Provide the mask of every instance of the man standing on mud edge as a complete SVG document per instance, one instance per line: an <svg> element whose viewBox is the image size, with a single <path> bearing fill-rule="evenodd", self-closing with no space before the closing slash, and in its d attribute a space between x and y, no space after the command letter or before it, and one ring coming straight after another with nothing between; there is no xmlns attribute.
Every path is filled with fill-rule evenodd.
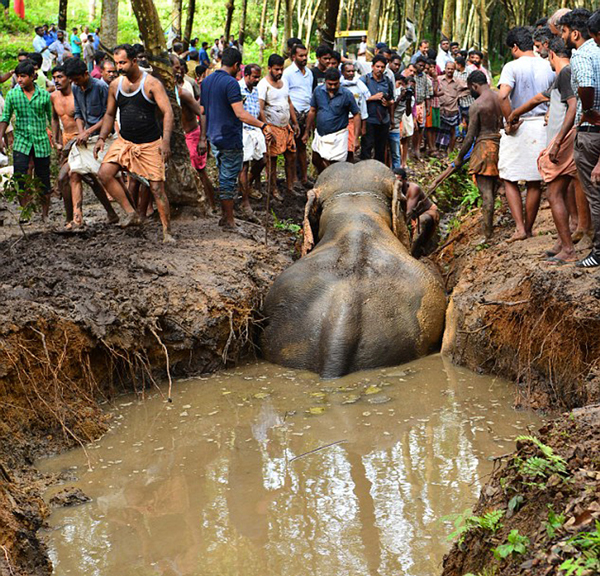
<svg viewBox="0 0 600 576"><path fill-rule="evenodd" d="M142 220L128 200L124 190L115 175L123 168L147 181L156 202L163 229L163 240L166 244L175 242L170 232L170 207L165 191L165 166L171 154L170 143L173 121L173 112L166 92L160 81L140 70L136 55L136 51L129 43L115 47L114 58L117 69L122 76L110 85L106 113L104 117L98 141L94 149L96 157L103 150L106 139L113 130L117 108L120 112L120 133L105 156L98 175L102 183L110 195L117 200L127 214L127 219L123 223L123 227L142 224ZM156 117L156 107L161 111L163 118L163 127L161 139L161 128Z"/></svg>
<svg viewBox="0 0 600 576"><path fill-rule="evenodd" d="M242 122L259 128L264 131L267 125L244 110L240 88L235 78L239 72L242 59L241 53L236 48L226 48L223 53L221 61L221 68L216 70L202 82L201 103L203 107L201 149L206 150L206 135L216 159L219 172L219 198L222 208L222 216L218 224L229 230L235 230L236 226L233 214L238 178L243 166L243 151Z"/></svg>

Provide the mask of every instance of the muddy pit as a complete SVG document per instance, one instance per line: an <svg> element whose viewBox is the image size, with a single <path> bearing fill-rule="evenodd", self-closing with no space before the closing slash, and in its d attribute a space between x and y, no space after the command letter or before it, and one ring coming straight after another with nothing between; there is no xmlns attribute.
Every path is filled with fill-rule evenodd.
<svg viewBox="0 0 600 576"><path fill-rule="evenodd" d="M177 383L172 405L156 392L144 400L122 396L110 410L113 420L110 430L98 443L37 463L42 471L78 477L67 486L82 489L93 502L53 510L45 536L56 576L85 572L109 576L142 574L296 574L300 575L373 574L428 576L439 572L449 526L441 519L472 504L492 466L490 458L508 451L515 436L539 425L540 419L532 413L513 410L510 383L454 367L438 354L397 368L359 373L333 381L321 381L317 376L263 363L253 364ZM63 483L46 493L46 500L65 487Z"/></svg>

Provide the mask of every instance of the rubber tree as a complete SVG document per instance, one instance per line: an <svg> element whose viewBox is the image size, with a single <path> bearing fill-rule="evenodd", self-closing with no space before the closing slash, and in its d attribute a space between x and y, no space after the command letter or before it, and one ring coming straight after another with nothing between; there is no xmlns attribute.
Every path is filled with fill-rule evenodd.
<svg viewBox="0 0 600 576"><path fill-rule="evenodd" d="M224 30L225 42L229 42L230 35L233 16L233 13L235 9L234 0L227 0L226 5L226 17L225 26Z"/></svg>
<svg viewBox="0 0 600 576"><path fill-rule="evenodd" d="M180 36L182 31L182 0L173 0L172 3L171 20L172 18L172 26L175 33Z"/></svg>
<svg viewBox="0 0 600 576"><path fill-rule="evenodd" d="M292 37L293 15L293 4L292 0L284 0L285 4L284 25L284 40L282 44L285 50L287 50L287 46L286 43L288 39Z"/></svg>
<svg viewBox="0 0 600 576"><path fill-rule="evenodd" d="M167 167L166 192L171 205L180 205L193 206L199 209L202 215L206 213L206 202L203 190L198 175L192 166L181 123L181 110L175 95L175 82L164 35L157 10L152 0L131 0L132 5L145 48L153 68L153 74L161 80L165 87L170 99L174 114L174 123L171 141L172 157Z"/></svg>
<svg viewBox="0 0 600 576"><path fill-rule="evenodd" d="M340 6L340 0L326 0L324 22L321 28L321 39L323 43L333 47L335 39L336 28Z"/></svg>
<svg viewBox="0 0 600 576"><path fill-rule="evenodd" d="M101 36L102 42L106 47L111 48L115 47L118 43L117 35L118 31L118 22L119 0L103 0L102 5L101 28Z"/></svg>
<svg viewBox="0 0 600 576"><path fill-rule="evenodd" d="M191 40L192 36L194 17L196 5L196 0L189 0L188 4L188 8L183 39L184 47L185 51L189 48L189 44Z"/></svg>
<svg viewBox="0 0 600 576"><path fill-rule="evenodd" d="M378 35L379 19L381 8L381 0L372 0L370 6L368 24L367 39L369 46L374 47L378 41Z"/></svg>
<svg viewBox="0 0 600 576"><path fill-rule="evenodd" d="M247 0L242 0L239 29L238 41L240 46L243 46L245 41L246 26L247 16Z"/></svg>
<svg viewBox="0 0 600 576"><path fill-rule="evenodd" d="M68 0L60 0L59 2L58 23L58 27L62 30L66 30L67 24L67 18Z"/></svg>
<svg viewBox="0 0 600 576"><path fill-rule="evenodd" d="M91 23L95 18L96 16L96 0L88 0L88 18Z"/></svg>

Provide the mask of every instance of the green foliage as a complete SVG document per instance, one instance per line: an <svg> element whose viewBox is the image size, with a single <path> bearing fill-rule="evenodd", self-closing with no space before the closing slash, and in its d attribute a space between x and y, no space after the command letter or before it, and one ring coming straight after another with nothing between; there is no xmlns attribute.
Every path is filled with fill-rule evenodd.
<svg viewBox="0 0 600 576"><path fill-rule="evenodd" d="M502 526L500 521L504 515L504 510L492 510L487 512L481 516L474 516L469 509L461 514L445 518L452 521L455 529L448 537L448 541L458 538L458 545L463 543L467 533L472 530L479 529L492 533L496 533Z"/></svg>
<svg viewBox="0 0 600 576"><path fill-rule="evenodd" d="M512 529L505 544L501 544L497 548L491 549L496 559L502 560L516 554L524 554L531 541L526 536L520 535L518 529Z"/></svg>
<svg viewBox="0 0 600 576"><path fill-rule="evenodd" d="M276 230L280 230L291 233L295 235L298 235L302 229L300 225L293 223L293 221L289 219L280 220L277 216L273 210L271 212L273 219L273 226Z"/></svg>
<svg viewBox="0 0 600 576"><path fill-rule="evenodd" d="M548 479L551 475L556 474L563 476L567 476L567 466L565 460L560 456L555 454L552 448L544 444L536 437L526 435L517 437L515 441L522 442L529 442L535 445L541 452L543 456L534 456L524 459L516 457L514 461L520 474L530 480L524 481L524 484L544 489L545 485L544 480Z"/></svg>
<svg viewBox="0 0 600 576"><path fill-rule="evenodd" d="M524 501L524 497L522 495L518 494L511 498L508 504L508 508L511 512L515 513L521 508Z"/></svg>
<svg viewBox="0 0 600 576"><path fill-rule="evenodd" d="M18 214L14 214L11 209L7 210L12 214L21 222L30 220L36 211L40 210L42 197L41 188L41 183L39 179L29 175L27 175L22 178L22 186L20 190L14 176L6 177L3 181L0 190L0 200L4 200L7 204L15 204L18 208Z"/></svg>
<svg viewBox="0 0 600 576"><path fill-rule="evenodd" d="M556 514L553 509L551 505L548 505L548 518L546 522L545 521L545 526L548 537L552 539L556 535L556 531L564 524L565 520L565 514Z"/></svg>
<svg viewBox="0 0 600 576"><path fill-rule="evenodd" d="M596 520L595 525L595 530L588 532L581 532L568 540L567 543L574 547L579 554L577 557L567 559L559 566L559 570L563 572L567 576L581 576L600 572L600 521Z"/></svg>

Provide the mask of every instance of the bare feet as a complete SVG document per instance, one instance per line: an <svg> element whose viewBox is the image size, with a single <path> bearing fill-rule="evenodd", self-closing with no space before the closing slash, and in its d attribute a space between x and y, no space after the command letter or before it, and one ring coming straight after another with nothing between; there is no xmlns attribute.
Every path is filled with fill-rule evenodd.
<svg viewBox="0 0 600 576"><path fill-rule="evenodd" d="M108 224L116 224L118 223L120 219L118 215L119 214L114 213L113 215L109 215L107 219Z"/></svg>
<svg viewBox="0 0 600 576"><path fill-rule="evenodd" d="M280 202L282 202L285 200L279 191L280 190L275 189L272 194L273 198L276 200Z"/></svg>
<svg viewBox="0 0 600 576"><path fill-rule="evenodd" d="M259 200L263 198L263 196L261 192L253 188L251 188L249 192L249 197L254 199Z"/></svg>
<svg viewBox="0 0 600 576"><path fill-rule="evenodd" d="M508 243L513 243L517 241L521 241L526 239L530 236L526 232L522 232L516 231L510 238L505 241Z"/></svg>
<svg viewBox="0 0 600 576"><path fill-rule="evenodd" d="M174 237L167 231L163 231L163 243L168 244L176 244L176 241Z"/></svg>
<svg viewBox="0 0 600 576"><path fill-rule="evenodd" d="M125 219L121 222L120 226L123 228L134 226L138 226L142 225L142 220L137 212L133 212L128 214Z"/></svg>

